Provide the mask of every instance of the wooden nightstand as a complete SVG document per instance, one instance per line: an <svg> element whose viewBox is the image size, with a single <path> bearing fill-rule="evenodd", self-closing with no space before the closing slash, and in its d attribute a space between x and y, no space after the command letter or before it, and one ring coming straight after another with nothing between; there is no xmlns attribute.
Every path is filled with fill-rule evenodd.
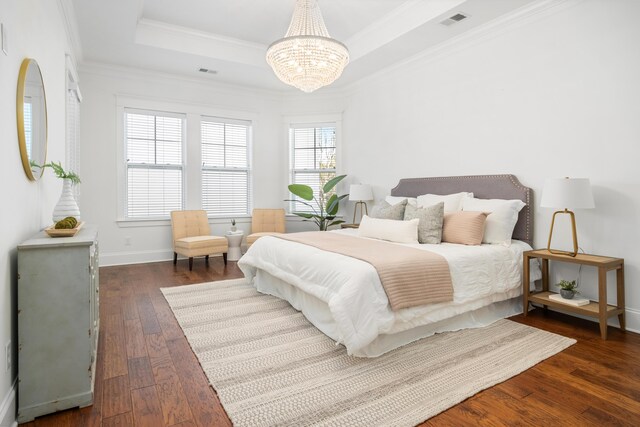
<svg viewBox="0 0 640 427"><path fill-rule="evenodd" d="M607 321L609 317L617 315L619 320L621 330L625 331L625 303L624 280L624 259L586 254L579 254L575 257L553 254L545 249L527 251L523 253L523 299L524 313L526 317L529 303L540 303L545 309L549 306L559 310L599 318L601 336L605 341L607 337ZM549 291L549 260L556 262L561 262L593 266L598 269L598 277L599 299L598 303L593 301L583 306L574 306L556 302L548 297L554 293ZM531 293L529 288L530 280L530 259L540 259L542 268L542 292ZM616 270L617 294L617 306L607 304L607 271Z"/></svg>
<svg viewBox="0 0 640 427"><path fill-rule="evenodd" d="M351 224L344 223L340 224L341 229L351 228L355 229L359 228L359 224Z"/></svg>

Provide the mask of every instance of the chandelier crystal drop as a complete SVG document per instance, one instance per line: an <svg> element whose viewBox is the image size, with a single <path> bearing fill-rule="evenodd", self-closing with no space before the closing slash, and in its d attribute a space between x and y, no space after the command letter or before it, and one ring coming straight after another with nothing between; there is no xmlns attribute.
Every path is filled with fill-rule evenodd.
<svg viewBox="0 0 640 427"><path fill-rule="evenodd" d="M349 53L347 47L342 43L330 37L324 22L317 0L297 0L290 25L285 37L272 43L267 50L266 59L280 80L305 92L312 92L319 88L330 84L339 78L349 61Z"/></svg>

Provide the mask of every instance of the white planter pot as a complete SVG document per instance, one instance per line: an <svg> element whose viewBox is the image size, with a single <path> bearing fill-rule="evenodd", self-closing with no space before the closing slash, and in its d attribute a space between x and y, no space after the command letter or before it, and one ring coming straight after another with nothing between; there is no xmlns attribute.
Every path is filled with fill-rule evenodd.
<svg viewBox="0 0 640 427"><path fill-rule="evenodd" d="M80 211L73 194L73 182L69 179L63 179L63 187L61 196L53 211L53 221L56 222L70 216L75 217L79 222L80 218Z"/></svg>

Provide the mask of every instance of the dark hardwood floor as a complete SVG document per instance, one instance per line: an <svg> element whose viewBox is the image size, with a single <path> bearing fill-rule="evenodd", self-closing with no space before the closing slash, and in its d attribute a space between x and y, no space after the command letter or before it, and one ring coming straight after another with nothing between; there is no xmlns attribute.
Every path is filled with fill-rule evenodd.
<svg viewBox="0 0 640 427"><path fill-rule="evenodd" d="M193 271L188 270L187 261L179 261L175 267L169 262L100 268L100 308L101 318L94 405L80 409L73 409L42 417L23 425L31 427L52 426L227 426L231 424L158 288L241 277L242 273L232 261L225 268L221 258L212 258L208 267L202 259L195 260ZM529 425L541 426L590 425L640 425L640 335L609 328L609 340L601 341L597 324L568 316L536 309L528 317L516 316L512 320L577 339L577 344L503 383L481 392L458 405L425 422L425 426L451 425L455 426L474 425L506 426Z"/></svg>

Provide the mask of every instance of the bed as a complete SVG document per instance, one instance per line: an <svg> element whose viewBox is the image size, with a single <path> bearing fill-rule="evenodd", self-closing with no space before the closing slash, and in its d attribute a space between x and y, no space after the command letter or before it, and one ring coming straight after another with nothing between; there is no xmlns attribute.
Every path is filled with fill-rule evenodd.
<svg viewBox="0 0 640 427"><path fill-rule="evenodd" d="M522 252L531 249L533 226L531 210L532 190L524 186L512 175L483 175L473 176L402 179L391 191L391 196L414 197L427 193L444 195L467 191L482 199L520 199L527 205L519 213L511 245L490 245L468 246L448 243L408 245L444 256L449 263L453 288L453 301L392 310L375 268L369 263L337 253L324 251L318 248L270 236L263 237L254 243L238 263L246 278L260 291L286 300L320 330L338 343L345 346L349 354L360 357L375 357L413 341L438 333L468 328L485 326L496 321L522 312ZM357 229L343 229L332 232L354 235L359 234ZM531 282L540 278L540 272L532 265Z"/></svg>

